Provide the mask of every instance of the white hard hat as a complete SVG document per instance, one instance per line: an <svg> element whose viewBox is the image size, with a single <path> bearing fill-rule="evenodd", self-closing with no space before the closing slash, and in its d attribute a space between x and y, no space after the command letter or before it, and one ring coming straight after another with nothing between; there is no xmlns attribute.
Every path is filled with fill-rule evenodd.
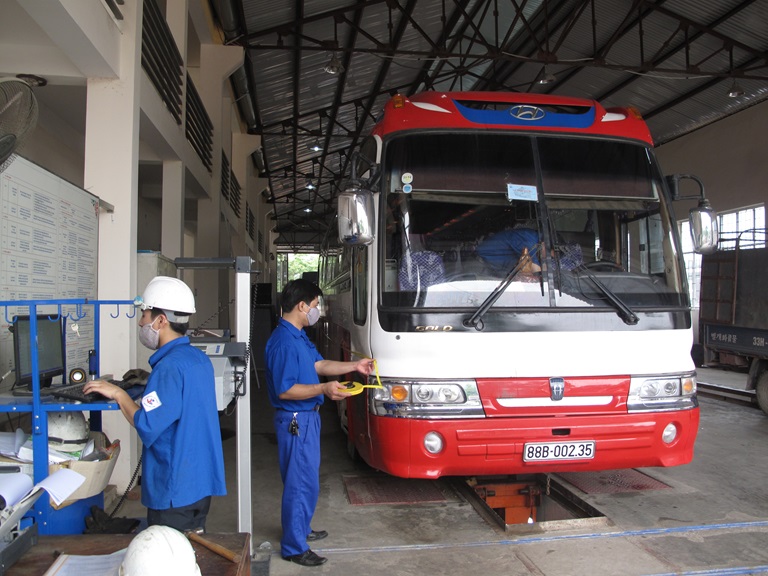
<svg viewBox="0 0 768 576"><path fill-rule="evenodd" d="M119 576L194 576L200 576L200 571L196 561L194 549L184 534L170 527L159 525L153 525L142 531L135 536L128 547L118 572Z"/></svg>
<svg viewBox="0 0 768 576"><path fill-rule="evenodd" d="M88 427L83 412L71 412L48 412L48 438L49 446L57 450L68 452L74 452L82 450L89 439Z"/></svg>
<svg viewBox="0 0 768 576"><path fill-rule="evenodd" d="M164 276L157 276L149 282L138 304L142 310L157 308L161 309L165 312L175 312L184 317L196 312L194 296L190 288L182 281L176 278ZM176 321L175 314L169 314L169 320Z"/></svg>

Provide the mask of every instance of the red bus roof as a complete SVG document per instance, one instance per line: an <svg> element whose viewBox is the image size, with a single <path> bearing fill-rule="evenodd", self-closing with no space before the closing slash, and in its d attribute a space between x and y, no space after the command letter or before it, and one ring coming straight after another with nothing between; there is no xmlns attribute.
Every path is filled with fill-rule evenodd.
<svg viewBox="0 0 768 576"><path fill-rule="evenodd" d="M383 136L404 130L446 128L469 129L487 129L597 135L618 137L643 141L653 145L651 134L646 124L635 110L628 108L605 108L597 101L571 97L508 92L424 92L408 97L396 94L384 107L383 116L374 128L374 133Z"/></svg>

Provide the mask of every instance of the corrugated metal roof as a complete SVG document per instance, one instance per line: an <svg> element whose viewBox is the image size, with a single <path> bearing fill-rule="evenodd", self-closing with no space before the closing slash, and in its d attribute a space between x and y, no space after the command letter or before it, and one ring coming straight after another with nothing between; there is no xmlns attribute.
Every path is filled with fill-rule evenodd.
<svg viewBox="0 0 768 576"><path fill-rule="evenodd" d="M333 199L349 170L349 159L391 93L410 94L424 89L536 91L598 99L606 107L632 105L645 115L656 144L663 143L768 98L768 0L532 0L515 3L492 0L321 0L299 3L294 0L211 0L215 10L225 5L239 16L240 33L229 41L248 47L252 85L247 97L253 99L257 129L263 136L264 155L282 243L295 249L318 243L333 215ZM323 70L334 54L346 69L335 76ZM536 84L545 67L557 80L551 84ZM307 175L321 177L318 191L306 189ZM727 95L734 81L745 90L743 96L731 98ZM325 149L314 153L307 146L319 137Z"/></svg>

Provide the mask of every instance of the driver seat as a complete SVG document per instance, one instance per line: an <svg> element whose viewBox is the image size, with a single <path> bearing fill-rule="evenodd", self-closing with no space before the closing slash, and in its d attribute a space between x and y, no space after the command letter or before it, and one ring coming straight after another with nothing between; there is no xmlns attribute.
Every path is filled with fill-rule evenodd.
<svg viewBox="0 0 768 576"><path fill-rule="evenodd" d="M443 259L437 252L425 250L411 253L410 258L406 255L401 262L398 277L401 291L419 291L432 285L442 283L445 279L445 271Z"/></svg>

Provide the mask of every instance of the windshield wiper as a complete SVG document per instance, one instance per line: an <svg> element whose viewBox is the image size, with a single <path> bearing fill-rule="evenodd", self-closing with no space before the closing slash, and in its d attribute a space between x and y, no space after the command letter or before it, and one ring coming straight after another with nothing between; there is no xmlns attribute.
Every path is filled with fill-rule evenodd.
<svg viewBox="0 0 768 576"><path fill-rule="evenodd" d="M583 272L609 301L616 310L618 316L628 325L636 325L640 319L627 304L623 300L600 281L592 271L582 264L576 268L580 273Z"/></svg>
<svg viewBox="0 0 768 576"><path fill-rule="evenodd" d="M537 253L542 243L537 243L532 249L522 255L518 262L507 275L494 289L482 303L471 317L463 321L464 327L472 327L481 332L484 328L484 324L482 318L501 296L516 276L528 263L532 262L532 258L531 253Z"/></svg>

